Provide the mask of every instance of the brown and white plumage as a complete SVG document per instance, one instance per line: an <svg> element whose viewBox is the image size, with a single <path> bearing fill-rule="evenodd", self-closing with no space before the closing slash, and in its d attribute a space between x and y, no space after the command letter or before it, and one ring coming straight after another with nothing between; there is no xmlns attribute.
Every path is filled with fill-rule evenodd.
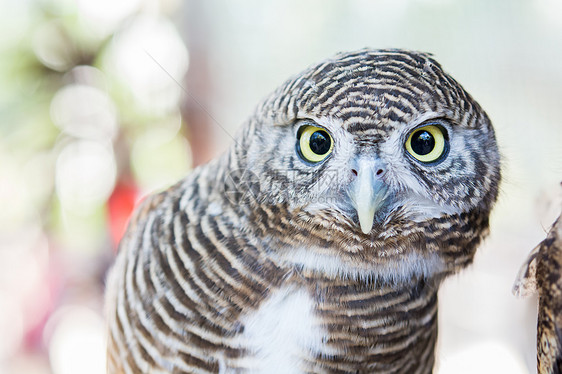
<svg viewBox="0 0 562 374"><path fill-rule="evenodd" d="M514 287L514 292L521 297L536 292L539 297L537 331L537 374L562 374L562 216L560 216L552 226L547 236L531 253L522 268Z"/></svg>
<svg viewBox="0 0 562 374"><path fill-rule="evenodd" d="M477 103L427 54L398 50L363 50L339 55L313 66L288 81L262 102L225 155L199 168L170 189L147 199L134 215L108 282L107 308L110 331L108 365L110 373L431 373L437 332L437 290L443 278L469 264L480 241L487 234L489 213L497 194L499 179L499 157L491 122ZM444 146L437 159L421 162L406 145L414 135L420 139L415 148L422 151L430 129ZM310 128L319 143L302 141ZM319 154L302 149L312 145Z"/></svg>

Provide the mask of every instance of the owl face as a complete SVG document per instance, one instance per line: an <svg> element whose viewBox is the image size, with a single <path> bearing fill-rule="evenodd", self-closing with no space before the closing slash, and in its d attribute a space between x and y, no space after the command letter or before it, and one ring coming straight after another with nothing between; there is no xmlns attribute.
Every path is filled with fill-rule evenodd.
<svg viewBox="0 0 562 374"><path fill-rule="evenodd" d="M459 168L468 150L464 139L470 139L470 130L455 129L448 120L437 116L429 116L410 123L401 123L383 135L377 130L369 135L367 131L350 132L342 122L328 118L309 118L297 120L292 126L294 141L293 161L295 165L295 184L302 193L287 199L291 208L300 208L314 214L322 210L337 209L354 221L365 235L369 235L373 229L385 231L384 225L398 219L419 222L448 215L459 214L472 208L478 203L470 200L470 190L479 179L475 168ZM459 179L467 179L468 183L454 188ZM444 188L444 184L452 185L451 190ZM437 183L443 188L433 188ZM452 175L453 168L456 174Z"/></svg>
<svg viewBox="0 0 562 374"><path fill-rule="evenodd" d="M301 238L310 247L321 247L326 255L345 259L352 252L361 256L348 257L349 262L367 267L382 258L406 261L414 257L433 256L442 263L444 249L462 245L474 248L487 228L488 214L496 197L499 180L499 156L490 120L476 102L426 54L392 50L379 51L363 50L358 52L343 54L311 68L283 85L261 106L246 131L247 166L260 177L260 206L276 206L284 211L286 226L298 231L319 233ZM278 225L277 218L268 218L272 225ZM448 235L449 230L458 230L457 235ZM342 248L331 249L334 242Z"/></svg>

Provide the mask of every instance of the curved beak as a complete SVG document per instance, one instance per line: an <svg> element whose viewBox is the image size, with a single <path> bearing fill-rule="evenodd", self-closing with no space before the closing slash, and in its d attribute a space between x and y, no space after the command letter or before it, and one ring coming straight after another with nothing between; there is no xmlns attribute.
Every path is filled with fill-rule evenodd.
<svg viewBox="0 0 562 374"><path fill-rule="evenodd" d="M348 192L351 202L357 213L361 229L363 233L368 234L372 229L374 218L376 213L383 205L387 196L388 189L386 185L380 178L384 173L384 169L377 167L377 163L363 161L359 163L359 167L356 170L357 174L356 178L352 183Z"/></svg>

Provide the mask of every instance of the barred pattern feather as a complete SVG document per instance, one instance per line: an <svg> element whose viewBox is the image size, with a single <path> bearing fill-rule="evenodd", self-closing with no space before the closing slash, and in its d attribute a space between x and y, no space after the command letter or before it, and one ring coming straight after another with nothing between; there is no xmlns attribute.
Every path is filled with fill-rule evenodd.
<svg viewBox="0 0 562 374"><path fill-rule="evenodd" d="M562 217L562 213L552 226L547 236L531 253L522 267L513 291L519 296L526 296L532 293L537 293L539 298L537 325L537 374L562 374Z"/></svg>
<svg viewBox="0 0 562 374"><path fill-rule="evenodd" d="M193 171L189 176L165 192L148 197L138 209L120 246L120 252L108 280L107 309L109 326L108 373L432 373L437 332L437 291L443 278L470 264L477 247L488 230L488 217L497 194L500 177L499 155L490 121L478 104L427 54L408 51L367 49L335 56L288 80L256 108L229 151L219 158ZM404 147L409 134L430 122L446 133L447 148L437 162L423 163L410 156ZM310 163L298 151L298 137L305 126L315 126L330 134L334 148L322 162ZM364 229L363 207L354 200L363 198L355 187L363 177L371 180L380 202Z"/></svg>

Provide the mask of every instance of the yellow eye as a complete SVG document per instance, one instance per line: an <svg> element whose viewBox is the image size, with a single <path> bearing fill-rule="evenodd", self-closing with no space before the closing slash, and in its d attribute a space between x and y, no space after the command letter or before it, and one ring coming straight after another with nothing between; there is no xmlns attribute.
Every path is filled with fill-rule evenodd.
<svg viewBox="0 0 562 374"><path fill-rule="evenodd" d="M332 152L333 146L333 141L329 133L325 129L311 125L305 125L299 129L298 134L297 150L301 157L305 160L312 163L317 163L324 160Z"/></svg>
<svg viewBox="0 0 562 374"><path fill-rule="evenodd" d="M422 162L427 163L435 162L446 152L447 142L444 132L441 127L434 125L428 125L414 130L409 136L405 144L406 149L413 157Z"/></svg>

